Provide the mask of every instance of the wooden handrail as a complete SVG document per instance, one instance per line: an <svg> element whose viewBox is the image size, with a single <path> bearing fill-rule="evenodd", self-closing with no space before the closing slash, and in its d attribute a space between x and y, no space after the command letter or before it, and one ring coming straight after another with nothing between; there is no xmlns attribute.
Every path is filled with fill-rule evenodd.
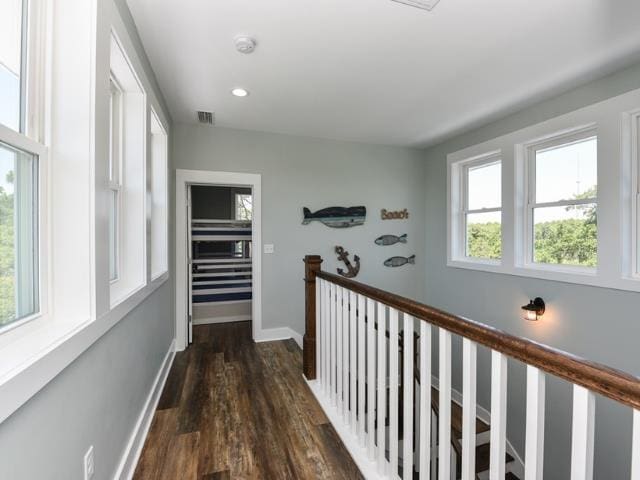
<svg viewBox="0 0 640 480"><path fill-rule="evenodd" d="M471 340L558 377L578 385L635 409L640 409L640 378L595 362L589 361L568 353L525 338L512 335L487 325L437 309L404 297L327 272L317 270L315 276L387 305L421 320Z"/></svg>

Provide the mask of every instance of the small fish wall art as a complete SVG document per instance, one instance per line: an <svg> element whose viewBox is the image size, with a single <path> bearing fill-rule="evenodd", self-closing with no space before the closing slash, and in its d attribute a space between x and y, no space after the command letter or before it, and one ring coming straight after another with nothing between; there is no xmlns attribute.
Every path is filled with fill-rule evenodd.
<svg viewBox="0 0 640 480"><path fill-rule="evenodd" d="M382 246L386 246L393 245L397 243L407 243L407 233L399 236L387 234L388 235L383 235L375 239L375 244Z"/></svg>
<svg viewBox="0 0 640 480"><path fill-rule="evenodd" d="M395 211L389 211L385 209L381 209L381 220L405 219L409 219L409 211L405 208L406 209Z"/></svg>
<svg viewBox="0 0 640 480"><path fill-rule="evenodd" d="M341 268L337 268L337 273L347 278L352 278L356 277L359 272L360 268L360 259L356 254L354 257L355 266L351 263L348 257L350 253L341 246L335 246L335 252L338 256L338 260L343 262L347 268L346 272Z"/></svg>
<svg viewBox="0 0 640 480"><path fill-rule="evenodd" d="M328 207L312 213L307 207L303 207L303 219L302 224L306 225L313 221L318 221L329 227L336 228L345 228L363 225L366 218L366 207L362 206L356 206L352 207Z"/></svg>
<svg viewBox="0 0 640 480"><path fill-rule="evenodd" d="M411 255L410 257L405 257L397 256L391 257L384 261L384 265L388 267L398 267L402 266L406 264L415 264L415 255Z"/></svg>

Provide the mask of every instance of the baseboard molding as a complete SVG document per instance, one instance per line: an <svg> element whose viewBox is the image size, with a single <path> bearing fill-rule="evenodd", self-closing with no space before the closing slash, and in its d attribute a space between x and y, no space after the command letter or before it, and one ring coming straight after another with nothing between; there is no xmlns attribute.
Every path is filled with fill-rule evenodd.
<svg viewBox="0 0 640 480"><path fill-rule="evenodd" d="M252 320L251 315L236 315L238 316L215 317L196 319L193 320L193 325L203 325L210 324L227 323L244 321L248 321Z"/></svg>
<svg viewBox="0 0 640 480"><path fill-rule="evenodd" d="M157 374L153 385L128 441L117 470L113 478L116 480L129 480L132 478L149 430L153 416L157 406L175 356L175 338L171 344L167 353Z"/></svg>
<svg viewBox="0 0 640 480"><path fill-rule="evenodd" d="M279 328L265 329L261 330L258 334L254 340L258 342L274 341L288 339L293 339L302 349L302 335L295 331L289 327L277 327Z"/></svg>

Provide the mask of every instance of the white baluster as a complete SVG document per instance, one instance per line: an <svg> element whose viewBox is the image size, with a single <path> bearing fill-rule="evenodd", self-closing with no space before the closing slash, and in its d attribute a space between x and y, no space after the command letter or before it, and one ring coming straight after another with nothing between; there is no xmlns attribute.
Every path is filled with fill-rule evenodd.
<svg viewBox="0 0 640 480"><path fill-rule="evenodd" d="M321 365L322 357L321 353L322 343L322 330L321 307L322 298L321 287L321 279L316 278L315 293L316 309L315 313L316 325L315 337L316 341L316 382L322 385L322 372Z"/></svg>
<svg viewBox="0 0 640 480"><path fill-rule="evenodd" d="M386 341L386 308L383 304L378 302L377 305L378 350L377 371L377 442L378 454L377 459L379 473L383 475L386 473L386 459L385 455L386 447L386 375L387 368Z"/></svg>
<svg viewBox="0 0 640 480"><path fill-rule="evenodd" d="M438 476L439 480L450 480L451 472L451 381L451 333L439 327L439 404L438 425L439 429L438 442Z"/></svg>
<svg viewBox="0 0 640 480"><path fill-rule="evenodd" d="M430 470L431 444L431 369L431 326L424 321L420 321L420 326L420 425L419 442L420 440L419 461L419 470L420 480L427 480L431 479Z"/></svg>
<svg viewBox="0 0 640 480"><path fill-rule="evenodd" d="M462 480L475 480L476 423L477 362L477 347L476 343L464 337L463 342L463 403L462 436L462 458L461 462L462 476Z"/></svg>
<svg viewBox="0 0 640 480"><path fill-rule="evenodd" d="M330 283L330 309L331 333L330 338L331 344L330 348L331 352L330 357L330 388L332 404L337 405L336 390L336 357L337 343L336 328L337 324L336 319L336 310L337 306L336 293L336 286L332 283Z"/></svg>
<svg viewBox="0 0 640 480"><path fill-rule="evenodd" d="M398 336L399 327L398 322L398 311L392 307L389 310L389 381L390 385L389 398L389 442L390 478L396 478L398 473L398 377L399 373L398 366L399 347Z"/></svg>
<svg viewBox="0 0 640 480"><path fill-rule="evenodd" d="M343 395L342 413L346 422L348 422L349 418L349 325L350 321L349 316L349 295L350 293L348 289L343 289L343 300L342 309L343 313L341 329L341 334L343 339L342 346L342 350L341 354L343 358L342 387Z"/></svg>
<svg viewBox="0 0 640 480"><path fill-rule="evenodd" d="M367 343L367 414L367 441L368 453L371 460L375 459L375 416L376 368L375 320L375 303L372 299L367 299L367 334L368 338Z"/></svg>
<svg viewBox="0 0 640 480"><path fill-rule="evenodd" d="M526 435L525 458L525 480L543 480L544 439L545 401L545 374L537 368L529 365L527 367L527 393L526 416Z"/></svg>
<svg viewBox="0 0 640 480"><path fill-rule="evenodd" d="M413 427L414 400L413 396L414 386L414 319L411 315L404 314L404 356L403 365L404 369L403 416L403 479L413 479Z"/></svg>
<svg viewBox="0 0 640 480"><path fill-rule="evenodd" d="M357 373L357 320L356 316L357 300L355 292L350 292L350 318L349 322L350 330L350 367L349 371L350 385L349 391L350 409L350 419L351 429L353 434L357 434L357 420L356 416L357 412L356 398L357 392L357 383L356 379Z"/></svg>
<svg viewBox="0 0 640 480"><path fill-rule="evenodd" d="M632 449L632 457L631 476L631 480L640 480L640 410L634 409L633 414L633 426Z"/></svg>
<svg viewBox="0 0 640 480"><path fill-rule="evenodd" d="M345 301L345 289L341 287L337 287L336 301L337 305L336 309L337 313L336 319L337 329L337 336L336 340L337 344L336 351L336 363L337 379L336 383L337 399L337 405L338 411L342 411L344 407L343 377L345 369L344 362L347 360L343 358L342 352L345 339L343 338L342 325L347 321L343 314L343 306Z"/></svg>
<svg viewBox="0 0 640 480"><path fill-rule="evenodd" d="M499 352L492 350L491 400L490 463L490 480L504 480L505 476L506 431L507 388L507 357Z"/></svg>
<svg viewBox="0 0 640 480"><path fill-rule="evenodd" d="M358 385L357 395L358 409L357 413L358 427L358 435L361 445L365 446L365 428L366 424L365 413L365 351L365 318L366 314L365 309L365 297L358 294L358 316L357 320L358 332L358 345L357 350L358 358L357 362L358 368L358 373L357 377Z"/></svg>
<svg viewBox="0 0 640 480"><path fill-rule="evenodd" d="M571 480L592 480L593 474L594 438L595 414L595 395L587 389L574 384L573 395L572 443Z"/></svg>
<svg viewBox="0 0 640 480"><path fill-rule="evenodd" d="M330 360L330 337L331 333L330 328L330 304L329 287L328 282L322 280L323 292L323 308L322 313L324 326L323 333L324 340L323 345L323 379L325 396L329 394L330 388L329 372L330 372L329 364Z"/></svg>

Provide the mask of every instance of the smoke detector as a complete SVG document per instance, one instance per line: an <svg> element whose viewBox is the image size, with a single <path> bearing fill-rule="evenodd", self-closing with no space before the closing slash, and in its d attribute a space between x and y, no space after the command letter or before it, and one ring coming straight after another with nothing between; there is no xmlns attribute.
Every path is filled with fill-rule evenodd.
<svg viewBox="0 0 640 480"><path fill-rule="evenodd" d="M435 7L439 0L392 0L404 4L411 6L423 9L430 11Z"/></svg>
<svg viewBox="0 0 640 480"><path fill-rule="evenodd" d="M237 51L244 54L248 54L252 53L255 49L256 45L256 41L252 38L244 35L240 35L235 37L234 41L235 45Z"/></svg>

